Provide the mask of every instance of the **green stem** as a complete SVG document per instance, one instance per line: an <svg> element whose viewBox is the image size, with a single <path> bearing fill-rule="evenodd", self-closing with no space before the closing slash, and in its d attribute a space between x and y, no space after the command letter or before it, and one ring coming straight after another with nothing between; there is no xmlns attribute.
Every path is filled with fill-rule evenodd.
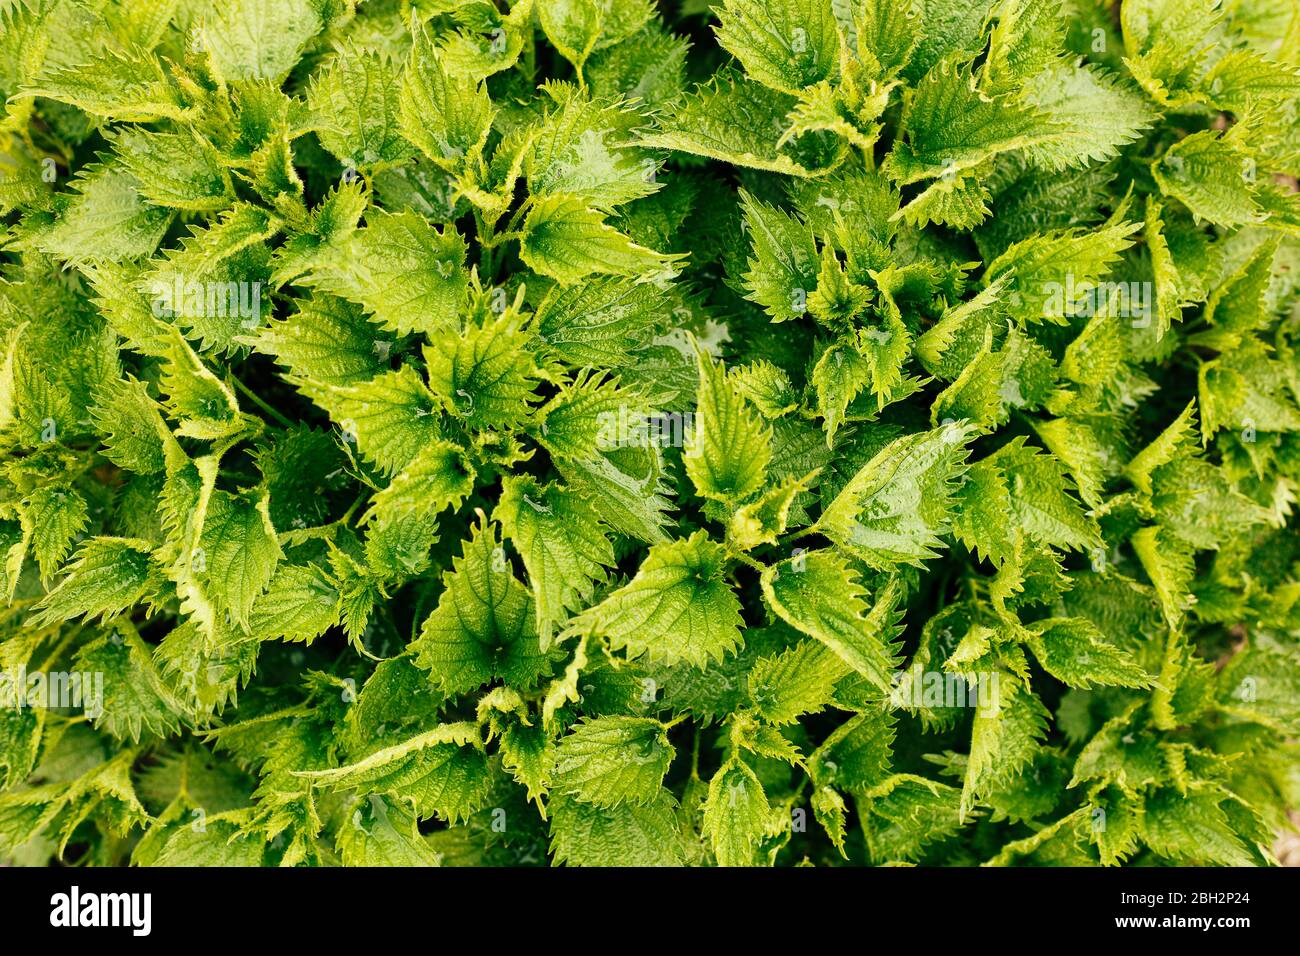
<svg viewBox="0 0 1300 956"><path fill-rule="evenodd" d="M494 227L486 222L476 209L474 215L481 252L480 257L480 279L488 287L493 286L496 269L493 252L494 240Z"/></svg>
<svg viewBox="0 0 1300 956"><path fill-rule="evenodd" d="M743 552L732 550L729 546L730 557L747 565L761 574L767 570L766 566L761 563L747 554Z"/></svg>
<svg viewBox="0 0 1300 956"><path fill-rule="evenodd" d="M266 414L270 416L284 428L292 428L294 423L267 403L257 395L237 377L231 374L230 378L237 390L251 401Z"/></svg>
<svg viewBox="0 0 1300 956"><path fill-rule="evenodd" d="M349 525L356 512L364 501L368 500L369 495L364 492L357 497L344 515L334 523L344 527Z"/></svg>
<svg viewBox="0 0 1300 956"><path fill-rule="evenodd" d="M861 151L866 169L874 171L876 168L876 164L874 152L875 144L870 148L863 148Z"/></svg>
<svg viewBox="0 0 1300 956"><path fill-rule="evenodd" d="M533 199L530 195L520 206L512 216L506 228L506 232L500 234L495 238L497 242L521 237L520 227L523 219L531 209L533 203Z"/></svg>

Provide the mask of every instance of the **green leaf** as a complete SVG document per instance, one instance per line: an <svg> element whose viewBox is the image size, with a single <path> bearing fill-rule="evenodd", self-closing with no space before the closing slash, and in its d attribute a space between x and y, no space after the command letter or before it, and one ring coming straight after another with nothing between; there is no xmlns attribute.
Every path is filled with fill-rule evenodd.
<svg viewBox="0 0 1300 956"><path fill-rule="evenodd" d="M1108 479L1111 468L1109 464L1113 459L1113 443L1107 438L1105 421L1099 418L1059 418L1035 426L1035 431L1051 453L1062 461L1075 484L1080 498L1087 507L1094 508L1101 507L1103 488Z"/></svg>
<svg viewBox="0 0 1300 956"><path fill-rule="evenodd" d="M601 33L602 25L602 8L595 0L555 0L555 2L541 4L538 9L538 20L548 40L574 67L580 76L584 64L594 49Z"/></svg>
<svg viewBox="0 0 1300 956"><path fill-rule="evenodd" d="M355 231L369 201L364 191L364 180L358 179L349 182L346 177L323 197L322 201L303 218L301 213L295 210L291 216L295 221L296 232L274 254L275 270L272 279L279 284L301 275L318 262L328 261L335 250L342 246Z"/></svg>
<svg viewBox="0 0 1300 956"><path fill-rule="evenodd" d="M323 525L339 513L348 479L344 472L347 459L335 438L325 431L300 425L274 434L256 453L256 461L270 499L269 511L273 525L278 529L297 530Z"/></svg>
<svg viewBox="0 0 1300 956"><path fill-rule="evenodd" d="M602 215L574 195L550 194L535 201L524 222L520 255L527 267L567 285L575 283L594 275L605 274L636 277L640 281L668 280L674 275L673 258L638 245L618 230L604 222Z"/></svg>
<svg viewBox="0 0 1300 956"><path fill-rule="evenodd" d="M558 460L586 461L595 457L598 451L611 450L630 444L633 436L632 419L637 413L629 408L640 398L635 393L620 388L618 380L585 371L577 374L572 382L562 383L555 397L539 410L538 416L541 422L537 439ZM620 435L621 425L627 425L626 433Z"/></svg>
<svg viewBox="0 0 1300 956"><path fill-rule="evenodd" d="M1143 838L1157 854L1184 865L1251 866L1254 861L1231 826L1222 806L1223 796L1210 789L1184 795L1172 787L1164 787L1145 801L1141 827Z"/></svg>
<svg viewBox="0 0 1300 956"><path fill-rule="evenodd" d="M653 545L634 578L595 606L574 618L567 629L572 633L594 634L607 637L615 650L626 649L630 660L645 655L648 663L689 663L703 668L709 661L719 661L740 643L740 603L726 579L726 549L712 541L701 531L688 538Z"/></svg>
<svg viewBox="0 0 1300 956"><path fill-rule="evenodd" d="M641 32L618 44L593 56L584 71L593 94L602 99L626 98L630 104L650 108L661 108L677 99L682 93L685 83L685 62L689 45L684 38L666 31L652 20Z"/></svg>
<svg viewBox="0 0 1300 956"><path fill-rule="evenodd" d="M170 133L146 132L136 129L127 129L112 140L115 153L123 168L140 184L138 190L141 196L152 203L189 212L213 212L227 207L234 198L231 180L211 146L196 136Z"/></svg>
<svg viewBox="0 0 1300 956"><path fill-rule="evenodd" d="M102 261L118 262L150 255L161 240L171 221L171 215L167 210L148 205L142 195L140 182L126 169L116 164L83 171L72 184L76 192L66 203L56 221L35 237L35 246L41 251L74 264Z"/></svg>
<svg viewBox="0 0 1300 956"><path fill-rule="evenodd" d="M889 0L863 0L852 8L852 32L856 34L856 45L860 58L870 66L878 66L885 77L895 76L907 66L922 36L922 10L911 0L897 4Z"/></svg>
<svg viewBox="0 0 1300 956"><path fill-rule="evenodd" d="M464 450L450 442L438 440L423 445L390 483L375 494L362 520L366 522L393 523L405 515L418 514L435 515L449 507L456 507L472 492L476 473Z"/></svg>
<svg viewBox="0 0 1300 956"><path fill-rule="evenodd" d="M554 786L578 800L604 808L615 808L625 803L644 805L659 798L663 778L675 754L662 724L658 720L630 717L602 717L581 722L557 743L554 771Z"/></svg>
<svg viewBox="0 0 1300 956"><path fill-rule="evenodd" d="M766 5L754 0L725 0L715 29L719 44L742 63L748 76L774 89L793 94L832 76L838 66L838 34L830 0L794 0L776 5Z"/></svg>
<svg viewBox="0 0 1300 956"><path fill-rule="evenodd" d="M356 385L376 377L386 368L379 358L382 348L379 331L365 316L359 307L333 296L319 294L298 302L296 310L283 320L271 322L261 328L253 344L257 351L272 356L300 381L309 380L322 386L343 386Z"/></svg>
<svg viewBox="0 0 1300 956"><path fill-rule="evenodd" d="M533 603L529 592L514 576L499 541L497 526L483 521L464 545L462 555L453 561L452 570L443 576L444 591L435 610L425 620L413 645L420 666L430 670L435 684L448 693L459 693L476 688L498 677L521 689L535 684L549 669L545 654L539 649Z"/></svg>
<svg viewBox="0 0 1300 956"><path fill-rule="evenodd" d="M1235 717L1267 726L1289 735L1300 722L1300 713L1297 708L1295 659L1293 654L1285 650L1258 646L1234 655L1218 675L1218 707Z"/></svg>
<svg viewBox="0 0 1300 956"><path fill-rule="evenodd" d="M1176 3L1171 0L1132 0L1120 11L1126 56L1125 63L1150 95L1164 105L1180 108L1203 102L1204 98L1197 88L1222 15L1216 0L1198 0L1188 3Z"/></svg>
<svg viewBox="0 0 1300 956"><path fill-rule="evenodd" d="M859 809L872 863L907 862L919 859L927 846L957 832L961 825L958 813L959 790L928 779L909 774L895 774L859 798Z"/></svg>
<svg viewBox="0 0 1300 956"><path fill-rule="evenodd" d="M88 521L88 507L84 497L71 487L50 486L37 489L26 499L21 510L21 518L25 539L37 560L43 580L49 580L67 555L77 537L84 529Z"/></svg>
<svg viewBox="0 0 1300 956"><path fill-rule="evenodd" d="M367 799L359 800L351 814L340 827L336 839L342 863L346 866L428 867L441 865L442 858L431 846L425 836L419 833L416 815L405 805L372 795Z"/></svg>
<svg viewBox="0 0 1300 956"><path fill-rule="evenodd" d="M752 253L748 263L749 271L743 278L747 297L764 308L773 321L781 322L796 318L804 313L808 297L817 288L819 260L811 230L787 213L769 206L742 191L741 200L745 218L745 227L752 244Z"/></svg>
<svg viewBox="0 0 1300 956"><path fill-rule="evenodd" d="M847 859L844 845L846 824L845 820L847 807L842 795L832 787L819 787L813 793L811 803L816 817L843 858Z"/></svg>
<svg viewBox="0 0 1300 956"><path fill-rule="evenodd" d="M638 283L632 278L620 276L599 276L575 285L554 285L536 308L535 326L549 353L571 366L616 367L633 364L635 354L650 344L665 312L672 308L667 293L652 283Z"/></svg>
<svg viewBox="0 0 1300 956"><path fill-rule="evenodd" d="M734 505L747 499L763 485L768 464L771 458L771 431L763 424L756 411L738 392L721 363L716 362L697 344L699 383L694 431L683 458L686 471L700 496Z"/></svg>
<svg viewBox="0 0 1300 956"><path fill-rule="evenodd" d="M578 199L597 212L607 213L624 204L656 193L663 185L656 181L657 164L650 154L633 146L637 115L625 109L589 101L575 93L561 94L557 107L549 112L532 138L532 147L525 164L525 175L532 196L570 196Z"/></svg>
<svg viewBox="0 0 1300 956"><path fill-rule="evenodd" d="M61 781L13 791L0 797L0 846L7 854L47 831L57 853L62 854L72 839L74 831L84 822L95 816L97 826L121 838L148 819L148 815L136 796L130 777L130 768L137 751L128 749L104 762L100 754L85 754L79 763L63 768Z"/></svg>
<svg viewBox="0 0 1300 956"><path fill-rule="evenodd" d="M449 75L476 81L512 67L518 59L526 41L532 43L534 12L532 0L519 0L504 17L498 11L481 7L465 18L462 29L444 36L439 44L442 61Z"/></svg>
<svg viewBox="0 0 1300 956"><path fill-rule="evenodd" d="M789 376L784 370L765 360L760 360L747 365L731 368L729 372L738 391L747 399L765 416L776 419L798 408L799 401Z"/></svg>
<svg viewBox="0 0 1300 956"><path fill-rule="evenodd" d="M673 150L723 161L744 167L803 177L813 173L804 163L827 164L809 150L807 155L801 154L796 145L778 145L785 127L784 119L795 104L794 98L744 78L734 70L717 73L712 80L678 101L672 114L662 119L657 128L640 139L643 146Z"/></svg>
<svg viewBox="0 0 1300 956"><path fill-rule="evenodd" d="M1101 230L1067 230L1036 235L1014 244L988 266L985 278L986 284L1008 276L1009 313L1026 323L1041 322L1064 324L1079 306L1079 300L1097 295L1097 281L1109 273L1117 261L1120 253L1133 243L1129 237L1138 227L1138 223L1120 223Z"/></svg>
<svg viewBox="0 0 1300 956"><path fill-rule="evenodd" d="M495 321L480 326L469 325L450 343L443 341L425 350L430 388L439 396L450 413L462 419L471 430L517 427L531 410L527 403L541 375L527 348L528 337L519 327L516 319L504 314Z"/></svg>
<svg viewBox="0 0 1300 956"><path fill-rule="evenodd" d="M1160 468L1192 452L1195 446L1195 401L1190 401L1175 420L1168 426L1148 445L1137 453L1124 468L1123 473L1134 485L1147 494L1152 493L1152 476Z"/></svg>
<svg viewBox="0 0 1300 956"><path fill-rule="evenodd" d="M247 420L241 417L233 391L208 368L175 328L171 328L162 352L165 363L159 380L169 414L180 421L179 434L189 438L219 440L244 432L248 425Z"/></svg>
<svg viewBox="0 0 1300 956"><path fill-rule="evenodd" d="M453 79L447 74L427 33L421 33L416 39L403 74L399 100L399 121L403 136L434 163L444 169L453 170L481 155L486 142L494 111L484 86Z"/></svg>
<svg viewBox="0 0 1300 956"><path fill-rule="evenodd" d="M26 94L45 97L74 106L91 114L128 122L153 122L161 119L184 120L191 115L193 107L186 105L184 96L176 80L165 72L162 63L141 48L127 50L94 50L86 61L72 67L50 71Z"/></svg>
<svg viewBox="0 0 1300 956"><path fill-rule="evenodd" d="M32 624L38 627L79 617L109 617L127 610L154 594L163 584L161 569L154 559L148 542L122 538L95 537L88 540L79 548L74 561L67 569L67 576L40 603Z"/></svg>
<svg viewBox="0 0 1300 956"><path fill-rule="evenodd" d="M1156 181L1163 193L1182 202L1196 216L1217 224L1230 227L1262 222L1266 216L1254 196L1255 165L1252 156L1239 143L1240 137L1205 130L1188 136L1170 147L1152 169Z"/></svg>
<svg viewBox="0 0 1300 956"><path fill-rule="evenodd" d="M556 462L557 469L568 484L577 491L589 497L594 507L606 523L622 534L653 544L668 540L664 527L668 520L665 512L673 506L664 495L668 490L662 482L659 462L652 449L629 449L640 454L600 453L589 459L562 459Z"/></svg>
<svg viewBox="0 0 1300 956"><path fill-rule="evenodd" d="M853 476L824 511L814 527L841 547L874 567L885 569L904 564L917 564L937 555L942 535L949 530L957 479L965 472L966 444L972 434L969 427L953 424L897 439L886 446Z"/></svg>
<svg viewBox="0 0 1300 956"><path fill-rule="evenodd" d="M142 283L154 295L154 312L181 323L191 339L200 338L202 350L233 351L238 333L261 325L263 311L270 311L268 303L263 303L263 281L271 254L265 242L278 231L278 224L266 212L250 204L240 203L229 209L222 219L205 229L191 229L191 235L182 240L180 247L169 251Z"/></svg>
<svg viewBox="0 0 1300 956"><path fill-rule="evenodd" d="M984 345L954 381L937 397L931 407L930 422L933 427L943 420L953 421L962 420L984 432L992 431L1001 419L1004 380L1006 376L1004 354L991 351L992 339L991 330L986 330Z"/></svg>
<svg viewBox="0 0 1300 956"><path fill-rule="evenodd" d="M396 472L412 461L422 448L442 436L436 412L439 402L410 365L402 365L398 370L383 373L370 380L340 388L319 389L310 381L295 382L319 404L323 405L341 429L345 443L355 443L360 453L388 473Z"/></svg>
<svg viewBox="0 0 1300 956"><path fill-rule="evenodd" d="M932 222L964 230L979 225L990 215L989 202L991 197L984 178L983 165L949 175L945 175L934 181L900 211L900 216L909 225L920 228Z"/></svg>
<svg viewBox="0 0 1300 956"><path fill-rule="evenodd" d="M1201 413L1202 438L1204 443L1222 428L1234 428L1249 441L1256 431L1285 432L1300 430L1300 412L1286 384L1287 375L1281 366L1268 357L1267 350L1251 339L1219 358L1203 364L1198 371L1198 397Z"/></svg>
<svg viewBox="0 0 1300 956"><path fill-rule="evenodd" d="M465 270L466 244L454 227L433 228L424 218L410 211L393 214L373 209L368 214L367 226L354 232L347 241L320 258L299 282L361 304L381 326L403 336L418 331L435 337L454 329L469 283Z"/></svg>
<svg viewBox="0 0 1300 956"><path fill-rule="evenodd" d="M1206 320L1218 327L1208 340L1199 336L1198 341L1213 346L1222 338L1224 347L1233 342L1232 337L1258 329L1269 324L1267 293L1271 281L1277 249L1273 242L1265 242L1231 275L1226 276L1222 284L1211 293L1205 307ZM1219 351L1230 350L1226 346Z"/></svg>
<svg viewBox="0 0 1300 956"><path fill-rule="evenodd" d="M215 490L208 503L199 544L209 593L231 614L236 624L246 628L255 601L267 587L283 554L269 515L269 498L264 495L254 501L248 497Z"/></svg>
<svg viewBox="0 0 1300 956"><path fill-rule="evenodd" d="M1035 755L1046 732L1047 711L1032 690L1013 675L1001 671L992 683L994 698L976 710L972 727L971 747L967 763L959 813L963 821L969 817L973 808L991 792L1008 786L1028 765Z"/></svg>
<svg viewBox="0 0 1300 956"><path fill-rule="evenodd" d="M381 53L349 44L336 49L323 68L314 74L306 92L307 106L316 117L317 131L322 145L344 166L360 169L404 161L414 155L414 149L400 133L402 78L396 65Z"/></svg>
<svg viewBox="0 0 1300 956"><path fill-rule="evenodd" d="M1044 71L1056 65L1064 49L1065 25L1060 3L1056 0L1005 0L995 5L996 18L990 35L988 56L980 72L981 87L991 93L1005 93L1013 90L1027 78L1038 76Z"/></svg>
<svg viewBox="0 0 1300 956"><path fill-rule="evenodd" d="M311 40L323 27L321 8L308 0L234 0L213 9L210 21L206 19L198 29L202 47L215 73L226 81L263 80L283 81L298 61Z"/></svg>
<svg viewBox="0 0 1300 956"><path fill-rule="evenodd" d="M958 504L954 514L953 535L973 554L999 566L1010 557L1013 537L1010 524L1011 506L1010 492L1005 476L995 463L985 459L972 464L966 474L966 480L958 493Z"/></svg>
<svg viewBox="0 0 1300 956"><path fill-rule="evenodd" d="M1157 115L1139 92L1094 66L1058 64L1048 68L1028 82L1024 95L1027 103L1049 118L1055 129L1049 139L1027 148L1026 153L1034 162L1052 169L1082 166L1111 159L1124 147L1138 139L1154 122Z"/></svg>
<svg viewBox="0 0 1300 956"><path fill-rule="evenodd" d="M978 90L974 76L953 57L936 64L904 98L904 110L900 122L900 137L881 168L897 183L906 184L943 175L952 175L977 165L998 154L1039 144L1049 138L1049 128L1031 111L1012 102L991 98Z"/></svg>
<svg viewBox="0 0 1300 956"><path fill-rule="evenodd" d="M549 647L555 627L571 612L575 612L590 601L596 584L604 582L607 569L615 564L615 555L599 517L589 503L573 491L553 483L542 487L526 475L504 480L499 502L493 513L493 519L500 522L506 536L518 549L527 572L536 610L538 634L542 647Z"/></svg>
<svg viewBox="0 0 1300 956"><path fill-rule="evenodd" d="M898 664L894 642L898 635L896 608L901 596L901 588L896 581L887 584L875 595L874 605L868 611L867 594L848 564L830 550L798 555L768 568L762 574L763 594L769 606L780 618L800 632L818 640L881 691L888 691Z"/></svg>
<svg viewBox="0 0 1300 956"><path fill-rule="evenodd" d="M1083 618L1054 618L1034 623L1030 629L1035 636L1028 644L1046 671L1069 686L1086 689L1093 685L1133 687L1138 688L1148 686L1151 679L1132 657L1105 639L1095 625Z"/></svg>
<svg viewBox="0 0 1300 956"><path fill-rule="evenodd" d="M489 795L490 784L477 726L471 723L445 724L391 746L381 748L355 762L333 769L295 771L294 775L330 789L355 791L361 794L384 794L410 803L417 818L437 817L452 823L463 820L484 804Z"/></svg>
<svg viewBox="0 0 1300 956"><path fill-rule="evenodd" d="M738 758L732 758L717 771L710 782L704 807L702 831L719 866L759 866L761 845L766 838L779 831L780 823L768 801L761 782L750 767Z"/></svg>
<svg viewBox="0 0 1300 956"><path fill-rule="evenodd" d="M797 497L807 492L810 483L814 481L818 473L814 471L802 477L786 479L766 492L758 499L737 509L728 524L728 538L731 544L743 550L750 550L763 544L776 544L779 536L784 533L790 521L791 511Z"/></svg>
<svg viewBox="0 0 1300 956"><path fill-rule="evenodd" d="M1292 67L1267 59L1251 49L1236 49L1225 54L1217 60L1201 81L1201 89L1207 91L1215 104L1221 109L1239 114L1249 113L1253 107L1262 107L1295 98L1300 94L1300 75Z"/></svg>
<svg viewBox="0 0 1300 956"><path fill-rule="evenodd" d="M684 858L674 801L668 791L662 790L654 801L644 805L624 805L613 811L567 799L555 800L551 809L551 849L554 862L575 866L651 866L674 867L683 865Z"/></svg>
<svg viewBox="0 0 1300 956"><path fill-rule="evenodd" d="M1132 536L1130 544L1155 588L1166 622L1174 630L1181 626L1185 613L1194 600L1190 590L1195 568L1191 549L1171 539L1171 535L1158 527L1145 527Z"/></svg>
<svg viewBox="0 0 1300 956"><path fill-rule="evenodd" d="M131 627L126 627L117 632L97 639L81 648L73 663L74 671L83 677L82 696L84 710L94 725L121 740L139 741L143 737L164 737L178 731L181 706L164 683L150 658L148 648ZM93 683L93 692L85 686Z"/></svg>
<svg viewBox="0 0 1300 956"><path fill-rule="evenodd" d="M1000 469L1006 480L1011 505L1010 514L1015 525L1028 537L1041 543L1070 550L1087 550L1099 540L1095 523L1069 493L1070 486L1063 467L1052 455L1025 444L1024 438L1016 438L988 457L988 461Z"/></svg>
<svg viewBox="0 0 1300 956"><path fill-rule="evenodd" d="M1144 233L1151 259L1155 287L1153 291L1155 299L1156 339L1161 339L1181 317L1182 296L1179 287L1186 282L1181 279L1164 229L1163 208L1154 196L1147 196L1144 223Z"/></svg>
<svg viewBox="0 0 1300 956"><path fill-rule="evenodd" d="M266 590L253 604L248 629L249 635L258 640L284 640L309 644L338 623L340 596L336 585L323 570L313 565L299 565L280 563Z"/></svg>
<svg viewBox="0 0 1300 956"><path fill-rule="evenodd" d="M555 746L545 727L539 724L531 726L520 723L506 728L501 737L502 765L527 789L529 798L535 801L547 794L552 780L556 755Z"/></svg>
<svg viewBox="0 0 1300 956"><path fill-rule="evenodd" d="M849 673L849 666L834 652L821 642L803 640L778 655L760 658L749 673L749 694L759 715L765 720L776 725L792 724L805 714L819 712L832 701L836 683Z"/></svg>
<svg viewBox="0 0 1300 956"><path fill-rule="evenodd" d="M266 844L241 830L238 823L231 819L205 814L202 828L193 827L195 819L170 821L169 814L185 812L185 802L179 801L160 816L133 852L131 860L134 865L159 867L178 866L254 867L266 865ZM191 814L199 808L190 808Z"/></svg>

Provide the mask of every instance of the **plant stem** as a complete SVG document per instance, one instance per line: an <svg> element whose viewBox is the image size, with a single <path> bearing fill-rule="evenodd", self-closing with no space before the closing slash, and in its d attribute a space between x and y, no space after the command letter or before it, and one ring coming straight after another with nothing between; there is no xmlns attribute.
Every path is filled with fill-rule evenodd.
<svg viewBox="0 0 1300 956"><path fill-rule="evenodd" d="M231 373L230 377L236 389L265 413L278 422L282 427L291 428L294 423L267 403L257 395L237 377Z"/></svg>
<svg viewBox="0 0 1300 956"><path fill-rule="evenodd" d="M480 246L480 278L485 285L491 287L494 283L496 268L493 250L494 244L494 228L485 222L481 214L475 209L474 215Z"/></svg>

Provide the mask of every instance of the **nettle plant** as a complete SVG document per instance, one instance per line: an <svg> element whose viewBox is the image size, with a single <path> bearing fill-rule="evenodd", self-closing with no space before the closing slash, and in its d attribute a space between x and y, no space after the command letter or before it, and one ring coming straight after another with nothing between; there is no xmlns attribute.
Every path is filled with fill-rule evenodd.
<svg viewBox="0 0 1300 956"><path fill-rule="evenodd" d="M111 864L1261 864L1300 791L1300 541L1290 520L1299 477L1300 13L1286 0L761 0L653 5L647 0L170 0L29 0L0 13L4 235L0 311L0 581L6 601L0 620L0 852L16 862Z"/></svg>

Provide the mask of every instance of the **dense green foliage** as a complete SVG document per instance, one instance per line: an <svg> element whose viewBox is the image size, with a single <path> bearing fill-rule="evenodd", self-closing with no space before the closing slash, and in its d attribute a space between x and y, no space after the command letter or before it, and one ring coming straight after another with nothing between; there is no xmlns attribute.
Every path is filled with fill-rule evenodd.
<svg viewBox="0 0 1300 956"><path fill-rule="evenodd" d="M373 0L9 0L0 4L0 215L0 674L0 859L108 864L1261 864L1300 791L1300 542L1292 512L1300 481L1300 10L1292 0L758 0Z"/></svg>

